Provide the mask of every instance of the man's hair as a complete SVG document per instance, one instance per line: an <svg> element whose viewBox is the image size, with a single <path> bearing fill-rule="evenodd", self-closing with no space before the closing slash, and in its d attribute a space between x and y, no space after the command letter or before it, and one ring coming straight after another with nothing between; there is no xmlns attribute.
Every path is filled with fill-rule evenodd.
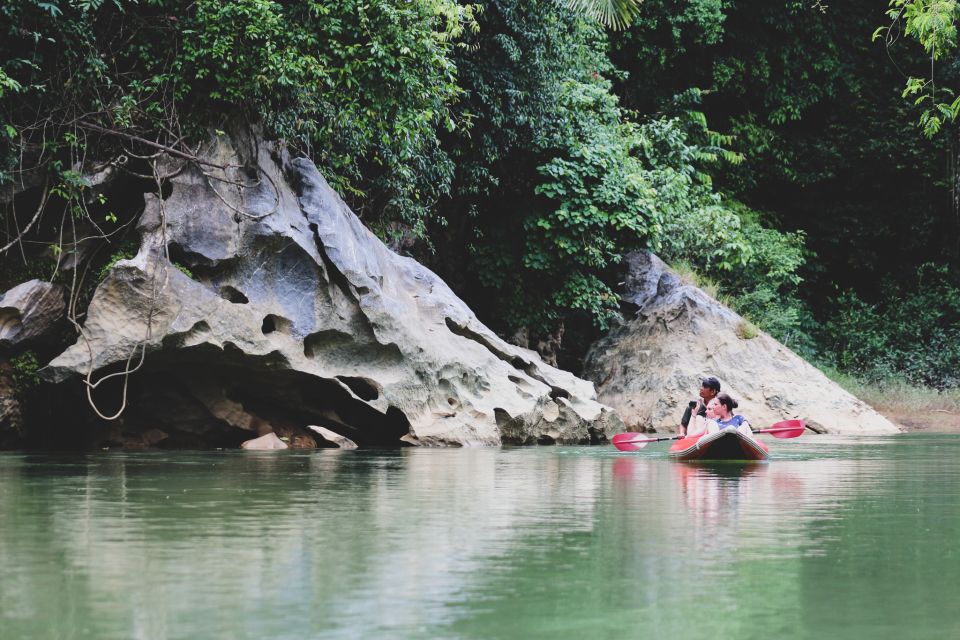
<svg viewBox="0 0 960 640"><path fill-rule="evenodd" d="M720 381L715 377L710 376L703 379L701 383L703 387L709 388L719 393L721 389Z"/></svg>

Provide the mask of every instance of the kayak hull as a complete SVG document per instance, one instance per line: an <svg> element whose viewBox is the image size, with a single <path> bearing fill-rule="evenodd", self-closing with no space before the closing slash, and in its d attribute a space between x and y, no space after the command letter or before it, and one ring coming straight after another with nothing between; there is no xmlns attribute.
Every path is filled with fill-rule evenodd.
<svg viewBox="0 0 960 640"><path fill-rule="evenodd" d="M678 440L670 447L669 454L671 458L679 460L734 460L751 461L766 460L769 454L767 445L741 433L735 429L730 428L713 433L689 437Z"/></svg>

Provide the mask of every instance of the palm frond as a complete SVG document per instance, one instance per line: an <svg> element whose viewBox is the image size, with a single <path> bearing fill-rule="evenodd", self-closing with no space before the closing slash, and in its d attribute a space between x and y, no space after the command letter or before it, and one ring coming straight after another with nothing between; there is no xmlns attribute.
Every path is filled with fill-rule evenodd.
<svg viewBox="0 0 960 640"><path fill-rule="evenodd" d="M642 0L557 0L558 3L575 12L597 21L606 27L618 30L627 28L639 11L639 7Z"/></svg>

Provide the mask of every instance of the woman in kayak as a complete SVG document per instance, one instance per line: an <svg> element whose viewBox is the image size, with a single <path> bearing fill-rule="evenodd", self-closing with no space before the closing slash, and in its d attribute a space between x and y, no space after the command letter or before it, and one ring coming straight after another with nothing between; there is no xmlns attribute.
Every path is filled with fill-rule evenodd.
<svg viewBox="0 0 960 640"><path fill-rule="evenodd" d="M707 433L709 427L713 426L713 431L717 431L716 422L718 418L717 410L719 403L716 396L708 401L705 408L705 416L694 415L689 422L685 437L695 437Z"/></svg>
<svg viewBox="0 0 960 640"><path fill-rule="evenodd" d="M706 417L698 416L691 420L686 437L698 436L707 433L714 433L725 428L735 428L745 435L752 436L752 430L748 421L741 415L734 415L732 410L738 407L738 403L727 393L719 393L707 403Z"/></svg>
<svg viewBox="0 0 960 640"><path fill-rule="evenodd" d="M734 428L741 432L743 435L752 436L752 429L748 421L741 415L734 415L732 410L738 407L738 403L728 393L720 393L711 402L711 404L716 403L716 407L714 408L715 420L707 423L706 428L707 433L711 433L728 428Z"/></svg>

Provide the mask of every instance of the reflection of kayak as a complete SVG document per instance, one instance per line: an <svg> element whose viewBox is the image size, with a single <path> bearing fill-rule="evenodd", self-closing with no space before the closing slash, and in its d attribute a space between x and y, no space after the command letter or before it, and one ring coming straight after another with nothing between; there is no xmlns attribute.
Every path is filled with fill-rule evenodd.
<svg viewBox="0 0 960 640"><path fill-rule="evenodd" d="M729 428L713 433L683 438L675 442L670 448L669 453L670 457L680 460L765 460L768 456L768 449L766 445L750 437L744 435L735 429Z"/></svg>

